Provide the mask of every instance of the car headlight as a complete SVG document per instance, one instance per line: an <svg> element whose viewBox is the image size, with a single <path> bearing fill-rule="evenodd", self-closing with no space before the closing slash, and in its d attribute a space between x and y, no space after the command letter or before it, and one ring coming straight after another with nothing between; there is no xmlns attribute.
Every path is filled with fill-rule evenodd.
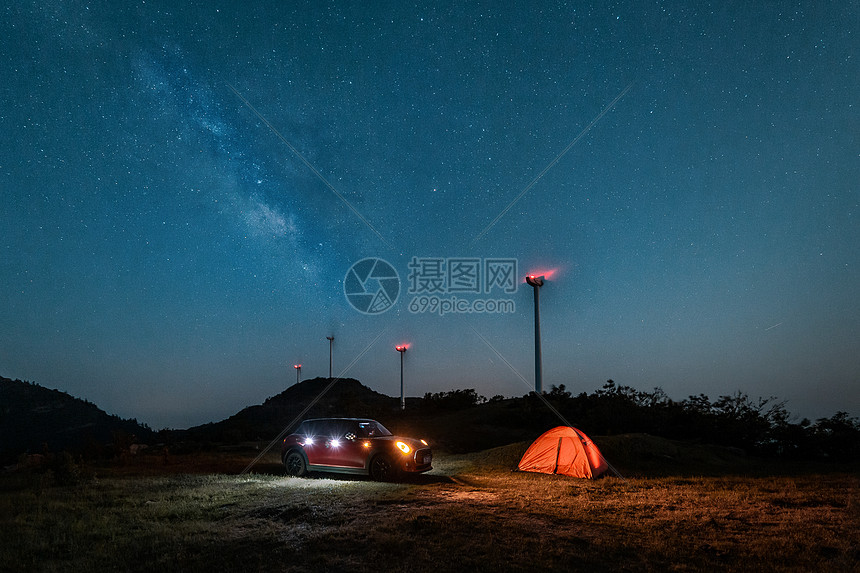
<svg viewBox="0 0 860 573"><path fill-rule="evenodd" d="M396 444L397 448L401 450L404 454L408 454L412 451L409 445L402 441L397 441Z"/></svg>

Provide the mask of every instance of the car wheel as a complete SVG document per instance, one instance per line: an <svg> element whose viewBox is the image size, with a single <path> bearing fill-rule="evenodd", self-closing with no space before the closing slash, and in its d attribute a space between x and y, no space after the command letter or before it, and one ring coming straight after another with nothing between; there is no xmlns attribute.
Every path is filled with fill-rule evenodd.
<svg viewBox="0 0 860 573"><path fill-rule="evenodd" d="M399 475L399 470L387 455L383 454L379 454L372 459L370 467L370 474L372 479L376 481L395 481Z"/></svg>
<svg viewBox="0 0 860 573"><path fill-rule="evenodd" d="M297 477L303 476L306 472L306 466L304 458L300 452L295 451L291 451L284 460L284 464L287 475Z"/></svg>

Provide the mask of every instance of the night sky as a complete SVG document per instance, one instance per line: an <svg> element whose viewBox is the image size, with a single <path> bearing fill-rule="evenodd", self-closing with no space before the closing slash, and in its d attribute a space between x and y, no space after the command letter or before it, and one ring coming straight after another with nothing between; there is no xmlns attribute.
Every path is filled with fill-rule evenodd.
<svg viewBox="0 0 860 573"><path fill-rule="evenodd" d="M798 420L860 412L860 37L858 2L534 2L514 3L147 2L8 2L0 14L0 375L28 380L87 399L110 413L160 427L182 428L223 419L282 391L296 381L295 363L303 363L302 379L328 375L329 340L334 335L334 371L393 397L400 395L399 342L411 345L403 358L408 396L471 387L484 396L522 396L534 385L533 290L522 279L531 271L548 277L540 292L545 390L561 383L574 393L595 391L608 379L645 391L659 386L675 399L747 392L752 398L776 396ZM367 258L388 263L396 278L358 273L346 281L352 264ZM456 300L475 312L432 313L434 301ZM366 291L371 304L356 310L350 285Z"/></svg>

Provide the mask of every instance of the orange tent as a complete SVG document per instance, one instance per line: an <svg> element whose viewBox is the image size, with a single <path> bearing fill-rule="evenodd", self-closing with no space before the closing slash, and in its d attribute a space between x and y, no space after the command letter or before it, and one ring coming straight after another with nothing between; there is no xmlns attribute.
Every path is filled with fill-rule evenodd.
<svg viewBox="0 0 860 573"><path fill-rule="evenodd" d="M535 472L566 475L575 477L590 478L596 477L608 469L608 465L597 447L586 434L575 428L567 426L559 426L544 433L534 441L524 454L518 466L518 470Z"/></svg>

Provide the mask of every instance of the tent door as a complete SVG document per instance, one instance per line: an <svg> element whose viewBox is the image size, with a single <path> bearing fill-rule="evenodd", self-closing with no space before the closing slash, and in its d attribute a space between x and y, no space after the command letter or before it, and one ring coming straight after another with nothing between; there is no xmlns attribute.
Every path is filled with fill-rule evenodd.
<svg viewBox="0 0 860 573"><path fill-rule="evenodd" d="M556 455L555 464L552 474L557 474L559 460L560 452L562 444L562 440L561 436L558 440Z"/></svg>

